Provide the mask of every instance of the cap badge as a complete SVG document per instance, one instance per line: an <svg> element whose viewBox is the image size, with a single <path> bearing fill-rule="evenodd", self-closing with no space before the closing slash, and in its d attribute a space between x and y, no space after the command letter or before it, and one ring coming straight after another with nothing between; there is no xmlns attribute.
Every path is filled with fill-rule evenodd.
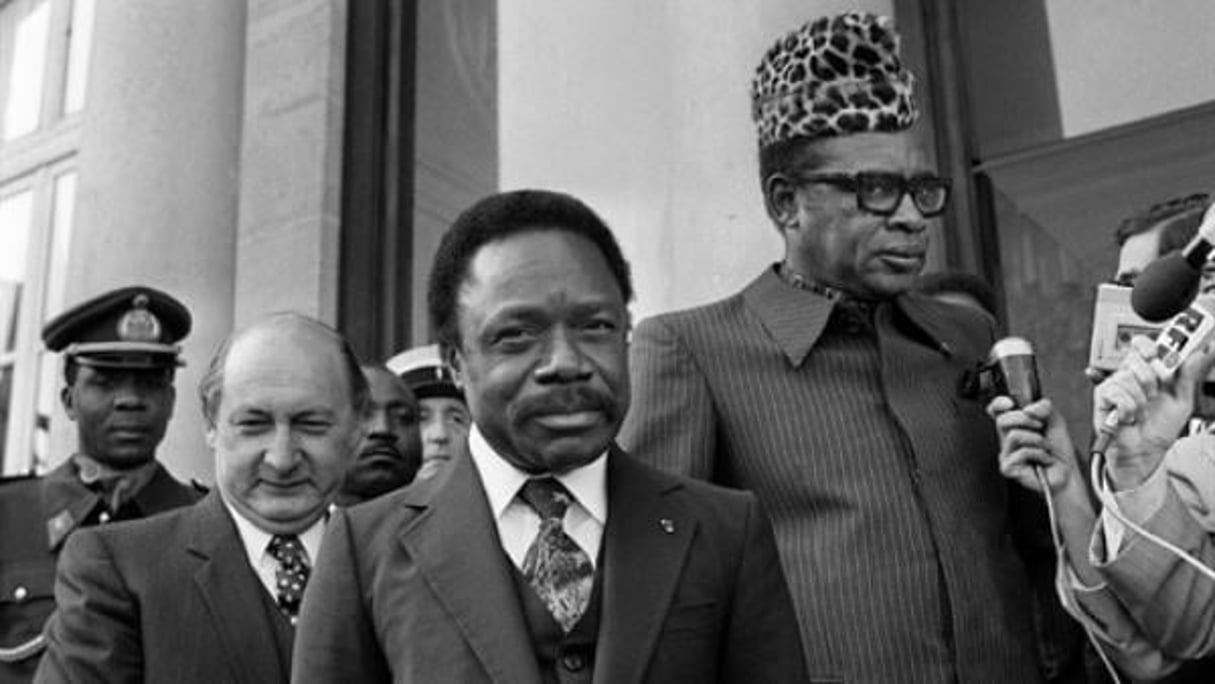
<svg viewBox="0 0 1215 684"><path fill-rule="evenodd" d="M153 313L148 310L149 299L146 295L141 294L134 297L132 303L132 308L121 317L117 326L117 332L119 339L125 342L156 342L160 340L161 334L161 326L159 321Z"/></svg>

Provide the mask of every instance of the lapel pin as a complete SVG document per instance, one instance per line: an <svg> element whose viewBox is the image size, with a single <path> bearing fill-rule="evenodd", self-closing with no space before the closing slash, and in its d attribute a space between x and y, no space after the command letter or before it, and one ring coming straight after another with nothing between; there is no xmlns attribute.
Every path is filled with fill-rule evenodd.
<svg viewBox="0 0 1215 684"><path fill-rule="evenodd" d="M675 525L673 520L667 518L663 518L659 520L659 524L663 531L667 534L674 534L675 530Z"/></svg>

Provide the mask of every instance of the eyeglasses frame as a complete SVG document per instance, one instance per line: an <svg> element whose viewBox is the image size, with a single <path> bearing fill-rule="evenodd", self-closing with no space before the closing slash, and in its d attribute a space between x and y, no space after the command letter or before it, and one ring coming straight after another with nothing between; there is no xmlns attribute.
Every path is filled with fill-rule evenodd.
<svg viewBox="0 0 1215 684"><path fill-rule="evenodd" d="M859 172L854 174L841 173L799 174L792 176L795 180L805 183L819 183L828 184L855 195L859 209L880 216L891 216L897 212L904 196L910 195L914 205L924 218L932 218L942 215L948 207L952 189L950 179L929 174L916 175L910 178L895 173L877 172ZM869 206L860 190L867 179L896 180L899 193L893 205L888 209L882 209ZM945 191L940 208L934 211L926 211L917 198L916 190L925 187L925 181L931 184L927 187L939 187Z"/></svg>

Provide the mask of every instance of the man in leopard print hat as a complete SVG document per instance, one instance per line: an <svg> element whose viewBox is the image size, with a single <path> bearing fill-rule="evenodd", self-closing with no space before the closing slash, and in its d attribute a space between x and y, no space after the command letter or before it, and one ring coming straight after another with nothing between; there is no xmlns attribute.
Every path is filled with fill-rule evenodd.
<svg viewBox="0 0 1215 684"><path fill-rule="evenodd" d="M1009 521L1023 521L996 467L996 434L977 400L958 395L960 376L988 353L996 333L988 316L911 291L928 254L929 226L947 207L950 184L934 172L915 135L914 80L899 58L899 39L887 18L853 12L811 21L782 37L765 54L755 75L751 109L758 129L760 175L767 213L784 241L784 256L739 293L701 308L659 315L638 324L631 342L633 404L620 440L632 452L667 469L756 492L772 517L802 631L812 681L1035 682L1047 675L1036 661L1029 583ZM1049 582L1054 560L1047 544L1042 562Z"/></svg>
<svg viewBox="0 0 1215 684"><path fill-rule="evenodd" d="M796 138L819 138L872 131L895 132L907 129L919 118L913 95L914 75L903 67L899 54L899 38L886 18L858 12L851 12L832 17L819 18L788 34L770 48L756 70L752 85L752 116L756 123L761 148Z"/></svg>

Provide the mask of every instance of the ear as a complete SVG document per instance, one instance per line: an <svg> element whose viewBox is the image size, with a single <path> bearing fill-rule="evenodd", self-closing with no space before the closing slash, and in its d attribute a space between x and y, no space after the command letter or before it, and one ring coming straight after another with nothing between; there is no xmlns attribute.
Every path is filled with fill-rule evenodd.
<svg viewBox="0 0 1215 684"><path fill-rule="evenodd" d="M69 386L64 386L60 392L61 403L68 418L74 421L76 420L76 413L74 403L73 387Z"/></svg>
<svg viewBox="0 0 1215 684"><path fill-rule="evenodd" d="M443 360L452 372L453 377L453 381L457 387L463 391L465 389L463 365L463 356L461 351L454 347L443 345L442 350Z"/></svg>
<svg viewBox="0 0 1215 684"><path fill-rule="evenodd" d="M213 425L206 428L204 434L204 440L208 449L214 453L217 439L217 428Z"/></svg>
<svg viewBox="0 0 1215 684"><path fill-rule="evenodd" d="M765 207L770 217L782 232L794 225L798 210L796 199L797 185L786 175L778 172L769 176L763 183L763 191Z"/></svg>

